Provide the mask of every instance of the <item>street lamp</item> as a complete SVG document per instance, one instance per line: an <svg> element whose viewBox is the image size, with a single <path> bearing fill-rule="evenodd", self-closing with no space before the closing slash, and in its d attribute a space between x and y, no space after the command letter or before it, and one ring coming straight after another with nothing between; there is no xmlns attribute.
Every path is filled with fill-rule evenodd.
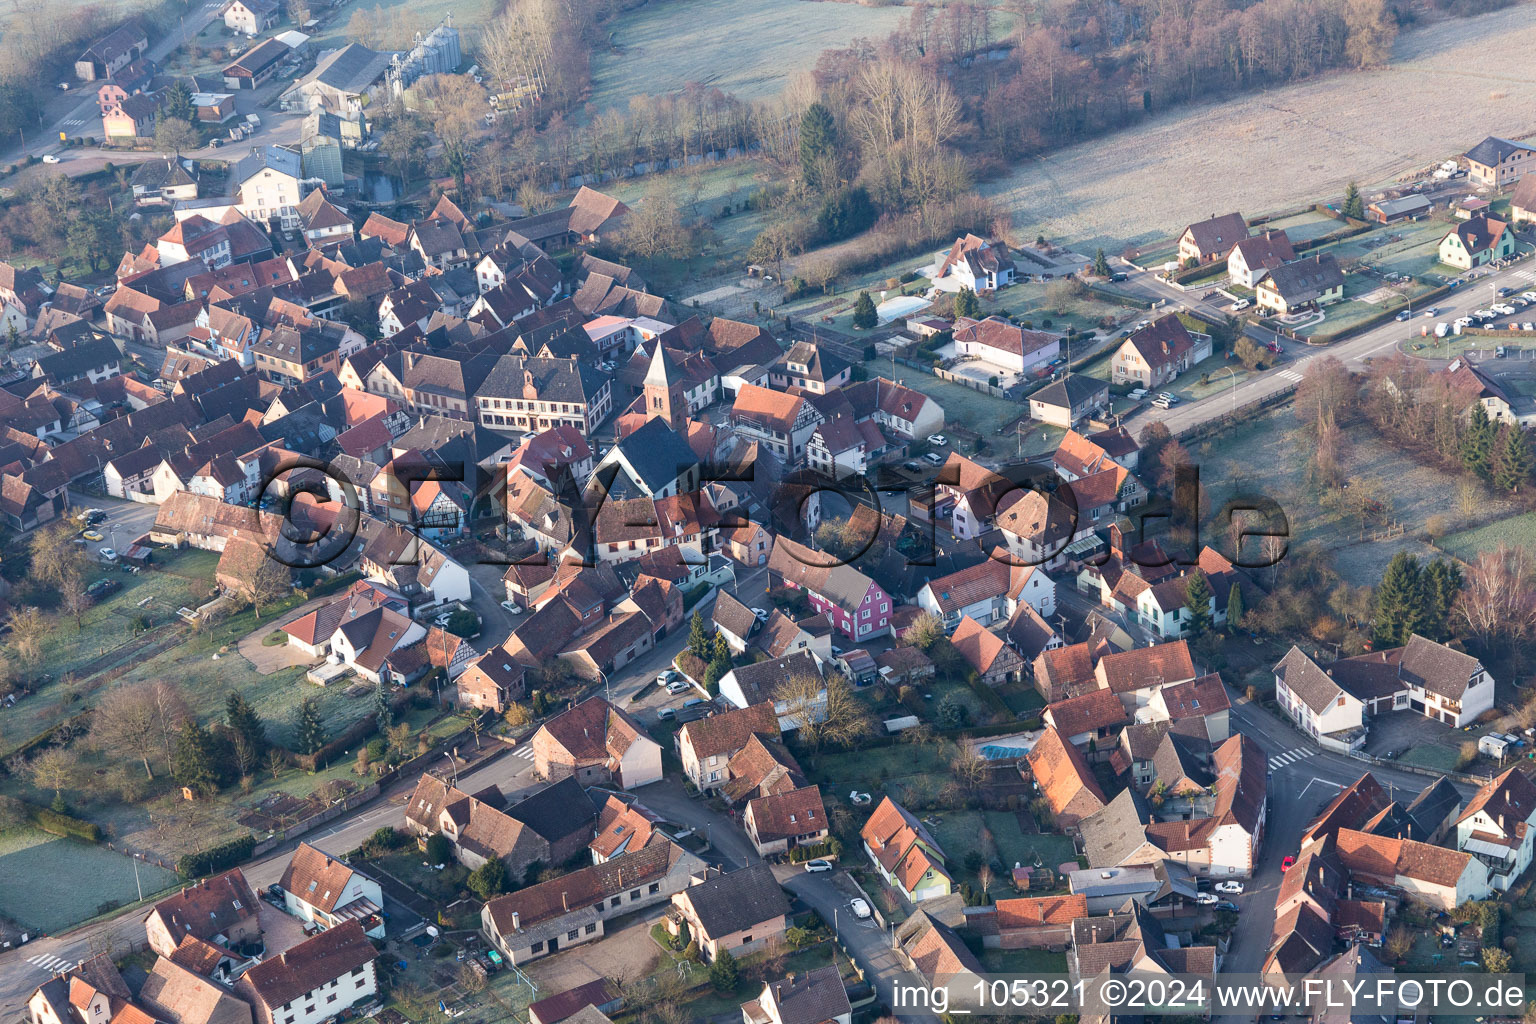
<svg viewBox="0 0 1536 1024"><path fill-rule="evenodd" d="M1236 378L1235 367L1227 366L1220 369L1231 374L1232 380L1229 388L1229 397L1230 401L1229 410L1229 415L1235 413L1235 392Z"/></svg>
<svg viewBox="0 0 1536 1024"><path fill-rule="evenodd" d="M457 772L457 766L452 754L445 751L444 755L449 761L452 774L452 783L456 788L458 783Z"/></svg>

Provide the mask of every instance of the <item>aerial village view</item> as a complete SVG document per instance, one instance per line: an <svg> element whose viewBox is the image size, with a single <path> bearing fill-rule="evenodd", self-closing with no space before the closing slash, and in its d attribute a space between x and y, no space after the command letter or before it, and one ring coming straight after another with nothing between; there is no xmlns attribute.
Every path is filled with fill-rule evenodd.
<svg viewBox="0 0 1536 1024"><path fill-rule="evenodd" d="M1536 1L1496 0L16 0L0 9L0 1024L869 1024L1003 1020L1045 1024L1536 1024ZM1451 978L1477 999L1410 1003L1401 982Z"/></svg>

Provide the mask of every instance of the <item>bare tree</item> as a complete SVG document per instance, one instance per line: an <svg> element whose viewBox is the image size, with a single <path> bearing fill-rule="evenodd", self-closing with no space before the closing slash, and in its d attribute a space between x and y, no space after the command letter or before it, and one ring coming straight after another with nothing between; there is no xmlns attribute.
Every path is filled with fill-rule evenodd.
<svg viewBox="0 0 1536 1024"><path fill-rule="evenodd" d="M978 882L980 885L984 896L989 894L990 887L995 883L996 877L990 863L985 863L978 869L977 876Z"/></svg>
<svg viewBox="0 0 1536 1024"><path fill-rule="evenodd" d="M1481 551L1465 574L1463 587L1455 606L1454 613L1480 642L1487 644L1503 641L1516 644L1529 638L1536 627L1536 576L1530 555L1524 548L1501 544L1495 551Z"/></svg>
<svg viewBox="0 0 1536 1024"><path fill-rule="evenodd" d="M70 520L57 520L38 529L29 542L31 572L33 576L62 589L66 579L83 575L87 558L80 544L75 544L75 529Z"/></svg>
<svg viewBox="0 0 1536 1024"><path fill-rule="evenodd" d="M47 618L42 611L34 607L14 608L8 618L11 634L11 645L20 660L29 665L35 664L41 656L42 640L50 631L51 627Z"/></svg>
<svg viewBox="0 0 1536 1024"><path fill-rule="evenodd" d="M971 745L968 737L960 737L957 743L956 753L950 762L950 769L956 781L968 792L972 792L979 788L985 780L988 771L986 762Z"/></svg>
<svg viewBox="0 0 1536 1024"><path fill-rule="evenodd" d="M776 696L790 707L789 716L803 739L817 749L827 744L847 748L853 746L871 731L872 727L863 703L854 694L845 677L835 673L823 679L815 673L795 673L778 688Z"/></svg>
<svg viewBox="0 0 1536 1024"><path fill-rule="evenodd" d="M268 751L267 766L274 780L278 779L286 764L282 754L275 746Z"/></svg>
<svg viewBox="0 0 1536 1024"><path fill-rule="evenodd" d="M46 748L31 759L27 768L31 781L40 789L53 789L55 801L61 800L62 789L73 788L78 775L79 761L78 755L68 748L55 745Z"/></svg>
<svg viewBox="0 0 1536 1024"><path fill-rule="evenodd" d="M161 681L145 681L117 686L105 692L98 702L92 718L90 741L94 747L124 758L136 758L142 763L147 777L152 780L156 776L150 758L157 748L163 763L169 763L171 744L186 715L186 704L172 683Z"/></svg>

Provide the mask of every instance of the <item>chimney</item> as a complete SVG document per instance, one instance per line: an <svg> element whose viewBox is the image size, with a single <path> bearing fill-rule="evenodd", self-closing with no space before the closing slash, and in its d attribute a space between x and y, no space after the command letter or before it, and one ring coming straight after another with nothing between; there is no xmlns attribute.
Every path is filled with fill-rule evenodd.
<svg viewBox="0 0 1536 1024"><path fill-rule="evenodd" d="M562 891L562 905L564 910L568 912L569 908L568 903L568 894L566 891Z"/></svg>
<svg viewBox="0 0 1536 1024"><path fill-rule="evenodd" d="M518 911L513 911L512 916L512 924L514 932L520 932L520 915Z"/></svg>

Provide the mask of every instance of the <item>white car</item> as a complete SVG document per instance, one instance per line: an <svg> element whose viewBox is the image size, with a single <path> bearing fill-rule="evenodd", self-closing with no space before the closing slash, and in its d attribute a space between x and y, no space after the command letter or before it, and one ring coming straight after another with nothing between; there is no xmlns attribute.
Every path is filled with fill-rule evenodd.
<svg viewBox="0 0 1536 1024"><path fill-rule="evenodd" d="M60 158L53 154L46 154L41 157L43 163L48 164L56 164L60 163Z"/></svg>
<svg viewBox="0 0 1536 1024"><path fill-rule="evenodd" d="M1160 396L1152 401L1153 407L1164 410L1169 410L1172 406L1173 402L1167 398Z"/></svg>
<svg viewBox="0 0 1536 1024"><path fill-rule="evenodd" d="M691 685L687 680L681 679L676 679L667 684L666 689L669 694L676 694L686 692L691 689Z"/></svg>
<svg viewBox="0 0 1536 1024"><path fill-rule="evenodd" d="M1521 297L1533 302L1536 302L1536 290L1528 291L1522 293Z"/></svg>
<svg viewBox="0 0 1536 1024"><path fill-rule="evenodd" d="M941 466L946 461L944 457L934 452L930 452L923 456L924 461L934 466Z"/></svg>
<svg viewBox="0 0 1536 1024"><path fill-rule="evenodd" d="M861 920L870 918L871 914L871 910L867 902L861 898L855 898L850 901L849 906L855 917Z"/></svg>
<svg viewBox="0 0 1536 1024"><path fill-rule="evenodd" d="M928 444L938 447L942 447L948 445L947 437L940 434L930 434L926 439Z"/></svg>
<svg viewBox="0 0 1536 1024"><path fill-rule="evenodd" d="M750 609L759 622L764 622L768 619L770 614L768 610L758 607L754 607Z"/></svg>
<svg viewBox="0 0 1536 1024"><path fill-rule="evenodd" d="M1536 322L1526 321L1521 324L1521 329L1525 331L1531 331L1536 330Z"/></svg>
<svg viewBox="0 0 1536 1024"><path fill-rule="evenodd" d="M1242 883L1234 880L1229 880L1216 883L1213 887L1214 891L1218 893L1229 894L1241 894L1244 890Z"/></svg>
<svg viewBox="0 0 1536 1024"><path fill-rule="evenodd" d="M1219 902L1219 897L1213 893L1196 893L1195 902L1199 905L1211 905Z"/></svg>
<svg viewBox="0 0 1536 1024"><path fill-rule="evenodd" d="M523 613L523 608L515 602L510 600L500 601L500 606L509 613L515 615L519 615Z"/></svg>
<svg viewBox="0 0 1536 1024"><path fill-rule="evenodd" d="M1231 306L1232 310L1237 311L1247 310L1251 304L1249 300L1245 299L1240 299Z"/></svg>
<svg viewBox="0 0 1536 1024"><path fill-rule="evenodd" d="M116 561L118 557L118 553L111 547L103 547L99 549L99 555L108 562Z"/></svg>
<svg viewBox="0 0 1536 1024"><path fill-rule="evenodd" d="M805 871L811 873L831 871L834 867L830 861L823 859L808 860L805 864Z"/></svg>

